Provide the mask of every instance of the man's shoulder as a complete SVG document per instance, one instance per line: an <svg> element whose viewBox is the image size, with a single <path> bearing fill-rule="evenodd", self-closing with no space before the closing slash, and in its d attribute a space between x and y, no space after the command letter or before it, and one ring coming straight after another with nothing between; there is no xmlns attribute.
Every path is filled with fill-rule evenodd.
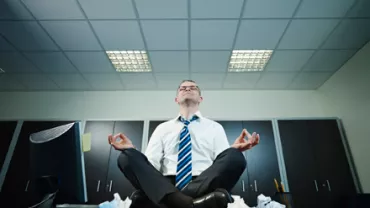
<svg viewBox="0 0 370 208"><path fill-rule="evenodd" d="M219 122L212 119L206 117L202 117L202 121L203 121L215 127L222 127L222 126Z"/></svg>
<svg viewBox="0 0 370 208"><path fill-rule="evenodd" d="M165 128L174 124L175 124L175 120L173 119L169 119L171 120L164 121L157 126L156 128L158 129Z"/></svg>

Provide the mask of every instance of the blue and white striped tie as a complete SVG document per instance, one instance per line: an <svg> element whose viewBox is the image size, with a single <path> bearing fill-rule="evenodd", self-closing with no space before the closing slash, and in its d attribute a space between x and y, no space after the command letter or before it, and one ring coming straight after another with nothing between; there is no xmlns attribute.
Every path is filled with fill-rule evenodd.
<svg viewBox="0 0 370 208"><path fill-rule="evenodd" d="M184 125L184 126L180 133L180 140L178 156L177 170L176 177L176 187L180 190L182 190L192 179L192 156L191 141L191 137L188 128L189 123L199 118L197 116L193 116L190 120L185 120L184 118L180 117L180 121L185 124Z"/></svg>

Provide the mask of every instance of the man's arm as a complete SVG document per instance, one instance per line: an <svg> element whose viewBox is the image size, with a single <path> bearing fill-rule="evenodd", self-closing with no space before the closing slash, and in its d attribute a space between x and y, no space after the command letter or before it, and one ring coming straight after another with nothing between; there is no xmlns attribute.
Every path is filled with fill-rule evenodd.
<svg viewBox="0 0 370 208"><path fill-rule="evenodd" d="M217 123L214 128L215 135L214 140L214 149L213 154L214 152L213 159L214 159L222 152L230 147L229 141L228 141L226 133L222 125L218 123Z"/></svg>
<svg viewBox="0 0 370 208"><path fill-rule="evenodd" d="M159 125L154 131L150 138L145 154L151 164L152 164L159 172L161 167L161 163L163 156L164 152L162 140L161 125Z"/></svg>

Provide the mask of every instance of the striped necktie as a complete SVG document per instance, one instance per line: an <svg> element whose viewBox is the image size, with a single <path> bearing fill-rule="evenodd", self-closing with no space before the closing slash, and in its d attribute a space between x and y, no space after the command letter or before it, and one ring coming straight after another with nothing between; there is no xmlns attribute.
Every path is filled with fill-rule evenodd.
<svg viewBox="0 0 370 208"><path fill-rule="evenodd" d="M188 128L189 123L199 118L197 116L193 116L190 120L186 120L182 117L180 117L180 121L185 124L184 125L184 126L180 133L180 141L178 155L177 169L176 178L176 187L180 190L181 190L191 181L192 177L192 160L191 137Z"/></svg>

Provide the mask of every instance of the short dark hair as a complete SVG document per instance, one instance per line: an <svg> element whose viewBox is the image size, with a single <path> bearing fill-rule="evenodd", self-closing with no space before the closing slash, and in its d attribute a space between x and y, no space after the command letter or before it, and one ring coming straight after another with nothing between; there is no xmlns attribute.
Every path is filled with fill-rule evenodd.
<svg viewBox="0 0 370 208"><path fill-rule="evenodd" d="M179 89L182 83L183 84L185 82L191 82L196 84L197 83L193 80L183 80L179 85L177 90L179 90ZM201 91L198 85L197 87L199 94L200 95L201 95Z"/></svg>

